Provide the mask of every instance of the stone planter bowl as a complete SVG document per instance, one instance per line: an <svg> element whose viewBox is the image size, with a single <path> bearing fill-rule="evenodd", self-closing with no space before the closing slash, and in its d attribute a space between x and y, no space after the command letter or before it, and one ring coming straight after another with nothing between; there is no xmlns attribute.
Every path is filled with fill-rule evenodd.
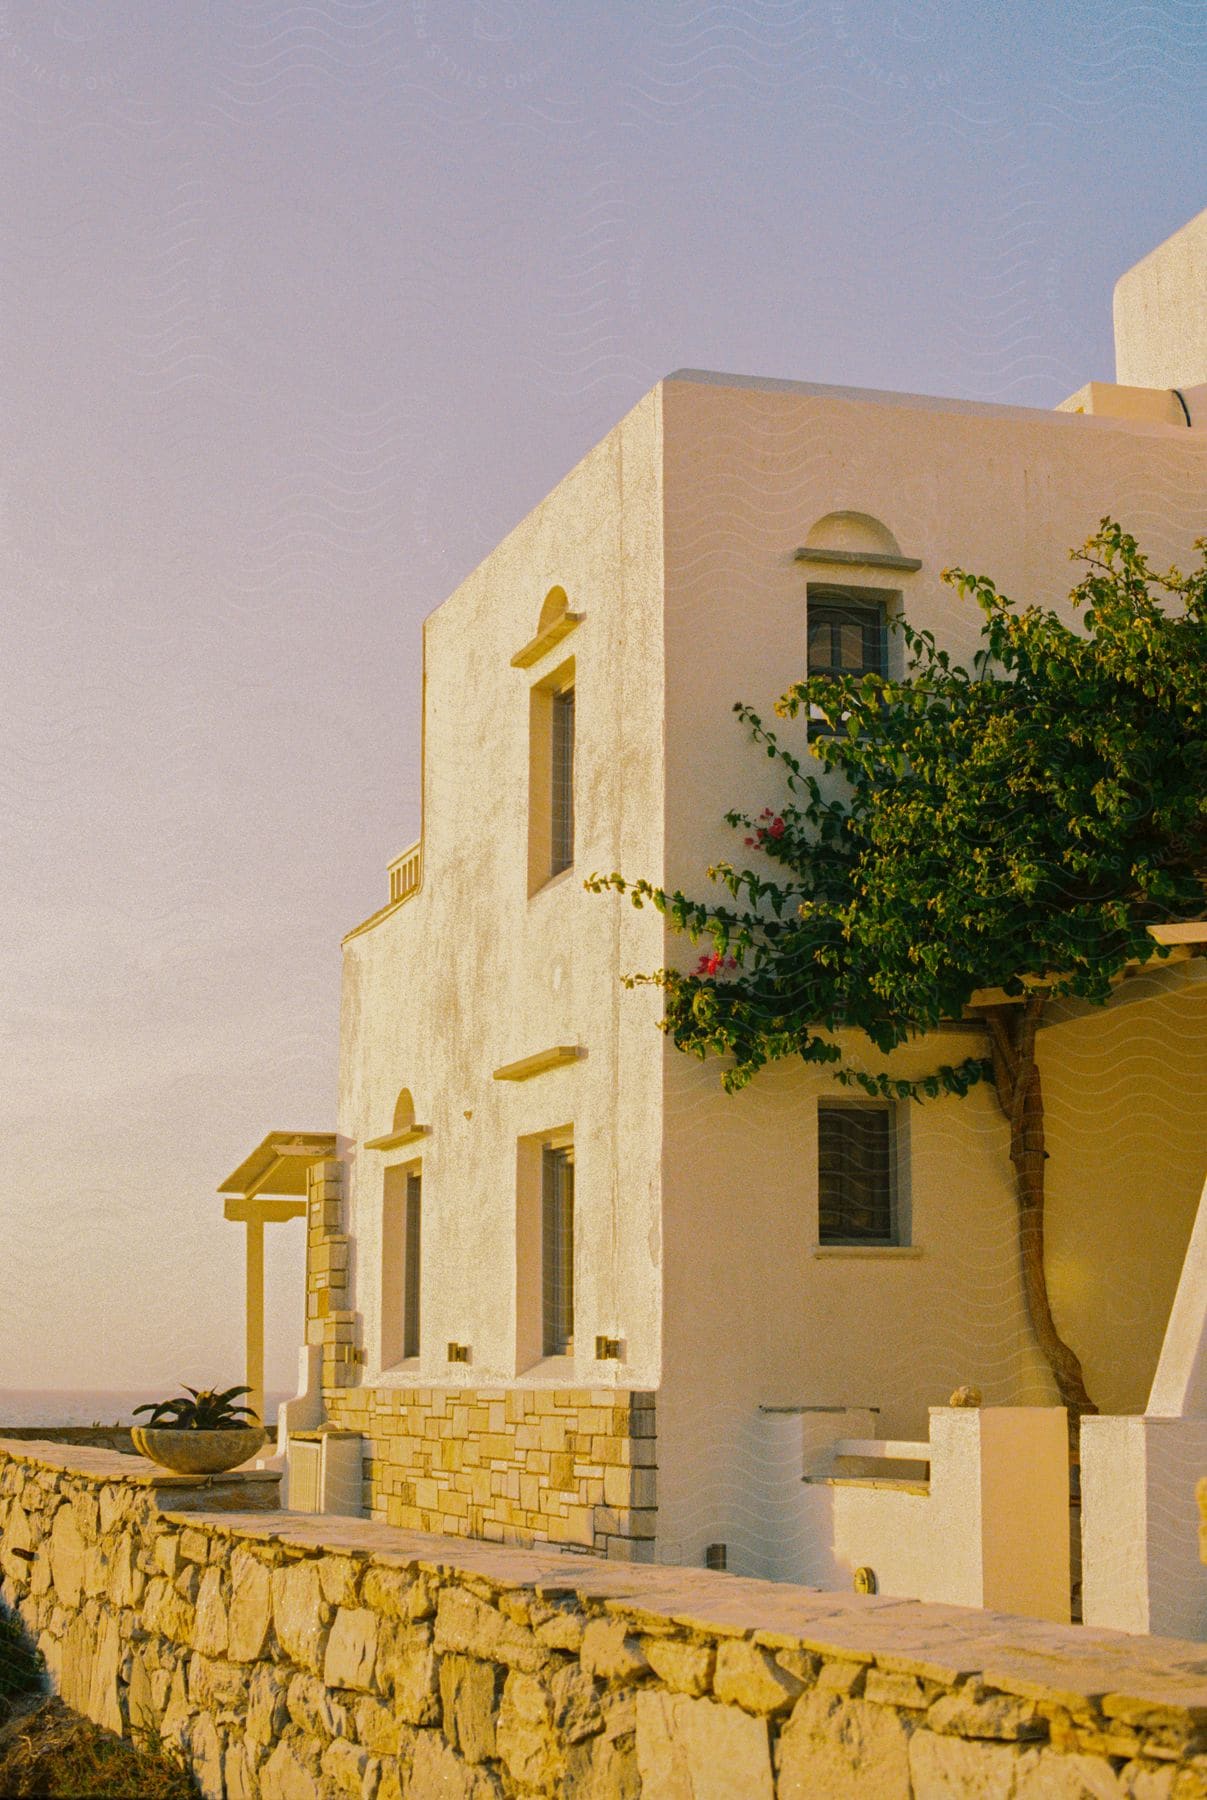
<svg viewBox="0 0 1207 1800"><path fill-rule="evenodd" d="M236 1468L258 1453L267 1440L268 1433L263 1427L245 1427L220 1430L188 1430L135 1425L131 1429L131 1438L136 1450L149 1459L174 1472L190 1474L216 1474Z"/></svg>

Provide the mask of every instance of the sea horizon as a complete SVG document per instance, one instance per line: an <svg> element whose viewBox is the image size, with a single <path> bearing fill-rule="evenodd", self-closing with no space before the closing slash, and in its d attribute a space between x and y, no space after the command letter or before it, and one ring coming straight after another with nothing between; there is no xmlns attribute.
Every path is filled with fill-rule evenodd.
<svg viewBox="0 0 1207 1800"><path fill-rule="evenodd" d="M134 1422L134 1408L151 1400L163 1399L162 1392L151 1393L144 1389L41 1388L13 1390L0 1389L0 1437L6 1426L24 1429L35 1426L59 1427L72 1426L127 1426ZM290 1395L284 1390L271 1390L265 1396L266 1423L274 1423L278 1405Z"/></svg>

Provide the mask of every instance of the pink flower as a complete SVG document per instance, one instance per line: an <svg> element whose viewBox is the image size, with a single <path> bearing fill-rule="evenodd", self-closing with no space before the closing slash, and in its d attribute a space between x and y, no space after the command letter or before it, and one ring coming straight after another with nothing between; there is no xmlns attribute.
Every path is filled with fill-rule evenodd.
<svg viewBox="0 0 1207 1800"><path fill-rule="evenodd" d="M783 836L785 829L785 825L783 819L777 816L773 820L769 830L770 834L773 838L778 839Z"/></svg>
<svg viewBox="0 0 1207 1800"><path fill-rule="evenodd" d="M722 965L723 959L719 952L715 952L702 954L699 960L696 971L696 975L715 975L717 971Z"/></svg>

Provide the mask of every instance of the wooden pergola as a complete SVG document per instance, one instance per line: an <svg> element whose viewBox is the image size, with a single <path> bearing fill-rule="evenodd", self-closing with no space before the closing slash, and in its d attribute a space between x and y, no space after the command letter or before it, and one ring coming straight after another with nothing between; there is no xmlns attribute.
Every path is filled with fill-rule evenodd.
<svg viewBox="0 0 1207 1800"><path fill-rule="evenodd" d="M314 1162L334 1155L337 1143L335 1133L271 1132L216 1190L225 1196L225 1218L246 1224L246 1293L245 1310L247 1399L259 1419L264 1415L264 1225L306 1216L307 1171Z"/></svg>

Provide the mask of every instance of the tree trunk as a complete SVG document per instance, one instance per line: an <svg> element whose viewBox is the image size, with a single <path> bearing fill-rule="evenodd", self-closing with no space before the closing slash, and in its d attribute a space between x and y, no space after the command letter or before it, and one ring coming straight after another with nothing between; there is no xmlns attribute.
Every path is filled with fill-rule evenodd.
<svg viewBox="0 0 1207 1800"><path fill-rule="evenodd" d="M996 1096L1010 1128L1010 1157L1014 1168L1019 1209L1020 1260L1027 1308L1036 1339L1053 1373L1061 1401L1067 1407L1072 1431L1081 1416L1098 1410L1087 1392L1079 1359L1059 1335L1051 1313L1044 1262L1045 1151L1043 1094L1035 1053L1036 1034L1046 997L1034 994L1021 1005L985 1008L984 1015L989 1032Z"/></svg>

